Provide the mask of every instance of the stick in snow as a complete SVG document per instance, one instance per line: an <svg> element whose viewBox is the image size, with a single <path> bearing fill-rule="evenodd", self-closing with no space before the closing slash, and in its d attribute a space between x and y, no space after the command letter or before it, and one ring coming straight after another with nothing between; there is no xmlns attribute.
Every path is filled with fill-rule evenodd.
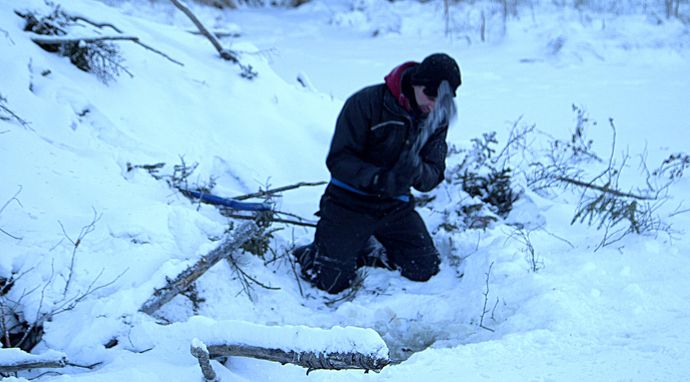
<svg viewBox="0 0 690 382"><path fill-rule="evenodd" d="M313 370L320 369L340 370L341 369L362 369L366 371L372 370L378 372L391 362L386 358L378 358L374 356L357 353L327 353L305 352L288 351L277 349L271 349L254 346L244 345L235 345L226 344L222 345L210 345L207 347L209 352L212 356L234 356L249 357L278 362L282 364L289 363L304 367L308 369L308 373Z"/></svg>
<svg viewBox="0 0 690 382"><path fill-rule="evenodd" d="M220 245L197 261L196 263L183 271L174 279L169 281L163 288L157 289L154 293L141 307L140 311L150 315L157 311L158 309L171 300L177 295L186 290L200 277L210 268L224 258L230 255L256 234L259 230L257 226L254 222L246 222L238 227L230 233L230 235L223 238Z"/></svg>
<svg viewBox="0 0 690 382"><path fill-rule="evenodd" d="M171 0L172 3L189 18L193 22L200 32L203 35L209 40L219 53L221 57L225 60L231 61L237 63L239 61L235 53L222 47L221 43L216 36L211 33L186 5L182 2L178 0Z"/></svg>
<svg viewBox="0 0 690 382"><path fill-rule="evenodd" d="M197 359L203 375L206 381L216 381L216 374L212 367L210 363L210 358L209 353L206 347L202 342L195 338L192 342L190 349L191 354Z"/></svg>

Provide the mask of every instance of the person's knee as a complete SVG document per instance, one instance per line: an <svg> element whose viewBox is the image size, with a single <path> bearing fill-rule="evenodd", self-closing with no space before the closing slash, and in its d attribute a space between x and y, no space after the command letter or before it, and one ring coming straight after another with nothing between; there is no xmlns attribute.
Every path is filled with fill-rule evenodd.
<svg viewBox="0 0 690 382"><path fill-rule="evenodd" d="M313 270L313 277L311 281L314 286L331 294L336 294L350 287L353 281L356 277L356 272L350 269L346 269L342 267L333 267L326 265L316 264Z"/></svg>
<svg viewBox="0 0 690 382"><path fill-rule="evenodd" d="M410 280L422 282L427 281L439 272L440 259L438 254L435 250L431 253L419 254L402 259L397 262L397 264L400 269L402 276Z"/></svg>
<svg viewBox="0 0 690 382"><path fill-rule="evenodd" d="M336 294L350 287L356 276L356 271L354 265L348 264L329 258L319 249L317 245L311 244L312 245L297 248L293 253L300 265L302 278L318 288L332 294Z"/></svg>

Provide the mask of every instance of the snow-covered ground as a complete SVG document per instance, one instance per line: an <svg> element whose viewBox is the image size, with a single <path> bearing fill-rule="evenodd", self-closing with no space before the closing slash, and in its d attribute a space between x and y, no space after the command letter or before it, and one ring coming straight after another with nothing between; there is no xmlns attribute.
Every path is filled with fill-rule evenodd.
<svg viewBox="0 0 690 382"><path fill-rule="evenodd" d="M657 212L674 232L631 236L595 251L604 233L584 224L570 225L579 196L577 192L543 194L529 191L519 179L514 184L524 191L508 218L482 229L447 232L440 227L463 200L452 185L441 185L429 207L420 208L443 256L441 273L427 283L413 283L388 270L368 269L355 297L337 299L297 281L285 250L311 240L311 228L281 225L264 260L248 253L234 256L242 270L276 291L254 285L249 297L229 263L221 262L199 280L196 289L203 302L195 309L186 297L177 297L153 318L137 311L154 290L215 247L230 223L213 207L195 204L136 165L166 163L160 174L172 174L174 165L199 163L189 182L202 185L215 178L215 194L233 196L303 181L328 180L324 161L336 116L347 95L381 79L394 65L442 50L460 62L464 80L457 99L459 117L451 127L449 142L457 147L470 148L470 140L493 130L504 144L515 121L567 141L575 125L573 103L585 109L591 121L587 131L596 152L608 159L613 133L607 119L615 121L615 160L619 165L628 152L626 187L646 185L637 164L642 154L651 168L689 146L690 28L675 20L658 23L651 16L598 14L543 8L524 10L504 27L499 16L488 14L484 43L475 24L481 9L456 8L446 36L442 2L315 1L294 10L264 8L229 11L192 7L212 29L240 29L241 37L222 40L259 74L254 80L242 79L239 66L223 61L181 12L166 2L133 1L54 1L69 13L112 24L185 65L181 66L132 42L118 42L127 71L107 85L31 42L15 9L48 12L52 9L40 0L0 1L0 93L4 98L0 118L0 277L17 279L2 301L4 310L16 300L23 318L32 322L45 314L69 308L44 324L45 334L34 354L65 354L72 364L98 366L88 369L72 366L34 379L41 381L201 381L200 368L188 349L194 337L207 343L214 338L284 348L382 352L381 336L395 362L377 374L358 371L314 371L307 376L303 368L236 356L213 365L221 381L574 381L682 381L690 374L690 254L687 174L669 189L668 200ZM282 193L276 209L312 219L322 187L306 187ZM47 370L35 370L6 380L24 381ZM532 272L527 243L532 245L539 270ZM2 352L0 362L15 362L18 354ZM449 169L461 159L450 156ZM29 123L25 127L6 110Z"/></svg>

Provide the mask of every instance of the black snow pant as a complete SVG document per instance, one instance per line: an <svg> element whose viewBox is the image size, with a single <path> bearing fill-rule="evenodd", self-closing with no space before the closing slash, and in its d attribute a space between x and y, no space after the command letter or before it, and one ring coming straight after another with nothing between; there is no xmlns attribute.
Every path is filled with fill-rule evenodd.
<svg viewBox="0 0 690 382"><path fill-rule="evenodd" d="M426 281L439 271L440 258L426 227L420 216L414 209L414 201L405 202L395 199L382 199L378 197L359 195L330 184L320 200L320 219L317 225L314 242L310 247L310 255L298 257L304 277L317 287L330 293L337 293L349 287L355 278L358 265L358 258L372 236L378 240L385 249L388 263L400 270L402 276L415 281Z"/></svg>

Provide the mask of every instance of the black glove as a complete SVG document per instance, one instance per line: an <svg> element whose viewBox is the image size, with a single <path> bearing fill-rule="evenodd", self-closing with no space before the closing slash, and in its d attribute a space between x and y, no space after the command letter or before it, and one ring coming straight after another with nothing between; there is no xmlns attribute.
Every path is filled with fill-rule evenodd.
<svg viewBox="0 0 690 382"><path fill-rule="evenodd" d="M401 156L394 166L390 169L382 171L374 177L373 184L373 189L380 195L389 197L393 197L407 194L411 186L417 182L422 175L423 168L419 156L406 150Z"/></svg>

